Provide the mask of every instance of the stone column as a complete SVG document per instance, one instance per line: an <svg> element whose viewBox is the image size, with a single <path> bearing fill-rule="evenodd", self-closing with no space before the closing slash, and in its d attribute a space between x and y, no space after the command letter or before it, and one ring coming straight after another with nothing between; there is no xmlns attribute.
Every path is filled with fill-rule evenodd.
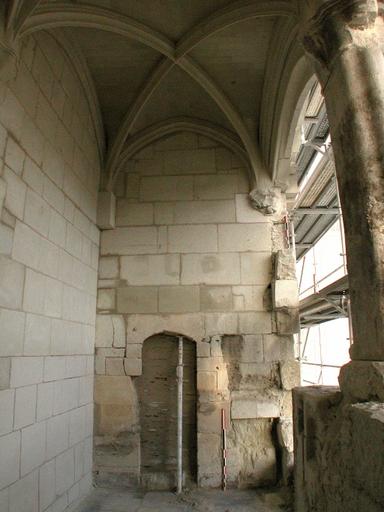
<svg viewBox="0 0 384 512"><path fill-rule="evenodd" d="M384 361L384 56L379 44L377 26L384 21L378 15L377 0L298 0L298 6L302 27L301 37L304 48L314 62L316 74L322 86L328 113L345 228L354 338L351 356L354 361Z"/></svg>

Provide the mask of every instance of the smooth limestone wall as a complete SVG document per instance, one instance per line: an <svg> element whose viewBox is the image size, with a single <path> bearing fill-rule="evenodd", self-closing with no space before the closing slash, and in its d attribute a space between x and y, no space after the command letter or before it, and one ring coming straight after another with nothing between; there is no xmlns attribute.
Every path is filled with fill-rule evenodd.
<svg viewBox="0 0 384 512"><path fill-rule="evenodd" d="M225 409L230 420L228 435L228 469L230 484L243 487L273 483L281 476L281 456L289 467L292 450L290 388L299 383L297 367L294 362L292 333L297 327L297 293L293 258L280 259L280 266L273 265L274 255L286 245L282 217L266 217L251 208L248 199L249 186L246 173L235 156L225 148L208 139L194 134L182 133L150 145L127 164L115 188L117 198L116 229L102 231L96 330L95 458L98 481L134 484L141 481L140 408L136 386L142 371L142 343L152 335L165 332L187 336L197 343L197 436L198 484L204 486L219 486L221 481L221 409ZM280 426L282 444L279 448L274 436L276 421ZM157 474L150 486L161 485L161 476Z"/></svg>
<svg viewBox="0 0 384 512"><path fill-rule="evenodd" d="M98 156L88 106L79 81L64 53L52 37L45 33L26 40L22 47L16 79L0 84L0 512L61 512L89 491L91 485L93 410L93 361L99 233L95 225L95 216L99 174Z"/></svg>

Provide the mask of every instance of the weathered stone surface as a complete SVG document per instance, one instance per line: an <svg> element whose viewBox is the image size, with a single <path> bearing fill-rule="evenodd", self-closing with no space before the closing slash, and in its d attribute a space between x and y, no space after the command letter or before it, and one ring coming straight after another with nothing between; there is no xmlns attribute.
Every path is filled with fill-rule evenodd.
<svg viewBox="0 0 384 512"><path fill-rule="evenodd" d="M221 286L209 286L211 287L205 286L201 288L201 311L228 311L232 309L232 294L231 287Z"/></svg>
<svg viewBox="0 0 384 512"><path fill-rule="evenodd" d="M283 389L288 391L300 385L300 363L297 361L281 361L279 364L281 381Z"/></svg>
<svg viewBox="0 0 384 512"><path fill-rule="evenodd" d="M158 310L158 289L155 287L145 286L147 287L141 287L129 286L131 287L117 288L117 311L120 313L156 313Z"/></svg>
<svg viewBox="0 0 384 512"><path fill-rule="evenodd" d="M384 402L384 362L378 361L351 361L342 367L340 372L339 379L340 387L344 395L351 401L377 401Z"/></svg>
<svg viewBox="0 0 384 512"><path fill-rule="evenodd" d="M273 309L290 308L298 308L299 304L297 281L293 279L282 279L273 281L272 290Z"/></svg>
<svg viewBox="0 0 384 512"><path fill-rule="evenodd" d="M138 376L142 374L142 359L136 358L125 358L124 361L124 370L126 375L131 376Z"/></svg>
<svg viewBox="0 0 384 512"><path fill-rule="evenodd" d="M275 279L280 280L296 280L296 263L294 255L291 249L287 249L277 251L275 258Z"/></svg>
<svg viewBox="0 0 384 512"><path fill-rule="evenodd" d="M231 411L231 415L232 419L242 419L265 418L274 418L280 416L280 410L278 404L271 402L266 401L248 400L237 400L232 402Z"/></svg>
<svg viewBox="0 0 384 512"><path fill-rule="evenodd" d="M276 327L278 335L285 335L297 333L299 332L300 325L299 324L299 313L298 309L292 309L284 308L276 312Z"/></svg>
<svg viewBox="0 0 384 512"><path fill-rule="evenodd" d="M200 289L196 286L165 286L160 288L159 289L159 311L162 313L181 313L196 312L200 310Z"/></svg>

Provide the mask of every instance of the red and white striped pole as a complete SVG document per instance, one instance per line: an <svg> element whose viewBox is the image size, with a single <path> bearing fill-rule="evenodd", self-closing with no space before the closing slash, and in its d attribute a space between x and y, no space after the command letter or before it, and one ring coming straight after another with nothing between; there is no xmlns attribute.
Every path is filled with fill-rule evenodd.
<svg viewBox="0 0 384 512"><path fill-rule="evenodd" d="M222 474L222 488L225 492L227 484L227 450L226 428L226 418L225 411L223 408L221 412L222 432L222 448L223 446L222 455L223 459Z"/></svg>

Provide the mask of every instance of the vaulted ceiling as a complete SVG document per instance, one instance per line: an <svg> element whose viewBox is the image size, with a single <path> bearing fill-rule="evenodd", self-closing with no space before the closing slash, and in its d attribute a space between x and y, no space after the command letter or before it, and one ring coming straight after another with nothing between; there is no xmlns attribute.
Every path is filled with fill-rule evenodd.
<svg viewBox="0 0 384 512"><path fill-rule="evenodd" d="M284 76L288 56L297 46L294 0L57 0L12 0L8 12L8 22L16 37L24 37L39 30L49 30L70 41L72 50L77 52L78 61L84 63L88 81L96 91L97 103L95 110L100 112L103 150L106 170L112 176L121 163L122 154L126 154L128 147L150 131L168 132L174 126L187 126L216 133L217 137L228 141L241 152L254 173L271 172L270 146L280 87L279 76ZM260 140L269 141L260 145Z"/></svg>

